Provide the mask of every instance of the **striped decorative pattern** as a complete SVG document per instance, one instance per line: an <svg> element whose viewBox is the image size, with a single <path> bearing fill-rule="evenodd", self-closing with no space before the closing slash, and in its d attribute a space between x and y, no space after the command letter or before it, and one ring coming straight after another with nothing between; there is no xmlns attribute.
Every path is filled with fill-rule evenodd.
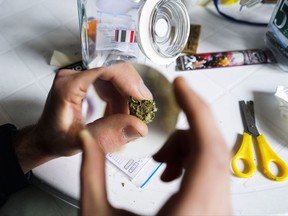
<svg viewBox="0 0 288 216"><path fill-rule="evenodd" d="M119 29L115 30L115 34L114 36L115 42L119 42L134 43L136 42L135 31L133 30L117 30Z"/></svg>

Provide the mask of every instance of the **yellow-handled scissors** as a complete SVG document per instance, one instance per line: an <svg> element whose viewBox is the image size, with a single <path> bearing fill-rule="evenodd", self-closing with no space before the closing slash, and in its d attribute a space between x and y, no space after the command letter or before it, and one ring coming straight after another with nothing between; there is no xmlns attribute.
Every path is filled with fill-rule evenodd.
<svg viewBox="0 0 288 216"><path fill-rule="evenodd" d="M288 177L288 167L286 163L273 151L266 140L265 136L259 133L256 127L254 112L254 108L253 101L248 101L246 104L245 101L240 101L239 103L243 122L245 130L243 135L243 139L240 147L238 151L232 159L231 164L235 175L244 178L250 177L254 174L256 170L256 166L254 160L252 148L253 144L252 136L255 136L257 141L259 152L260 160L259 166L263 174L268 178L275 181L285 181ZM269 165L271 162L276 164L278 169L278 174L274 175L270 170ZM242 171L238 169L237 164L238 159L243 161L244 165L244 170Z"/></svg>

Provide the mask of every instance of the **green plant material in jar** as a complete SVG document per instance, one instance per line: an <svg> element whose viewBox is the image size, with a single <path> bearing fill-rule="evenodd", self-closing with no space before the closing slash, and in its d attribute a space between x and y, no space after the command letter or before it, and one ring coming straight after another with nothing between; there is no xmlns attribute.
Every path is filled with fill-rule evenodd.
<svg viewBox="0 0 288 216"><path fill-rule="evenodd" d="M130 96L128 103L130 112L130 114L137 117L147 124L151 122L152 122L158 109L157 108L154 100L136 100L134 99Z"/></svg>

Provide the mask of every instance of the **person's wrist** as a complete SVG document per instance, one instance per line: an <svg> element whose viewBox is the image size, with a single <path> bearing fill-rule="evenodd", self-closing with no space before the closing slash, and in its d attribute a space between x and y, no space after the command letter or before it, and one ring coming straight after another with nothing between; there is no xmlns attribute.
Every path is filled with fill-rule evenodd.
<svg viewBox="0 0 288 216"><path fill-rule="evenodd" d="M20 130L17 136L14 141L14 149L20 165L24 173L26 173L45 162L48 161L49 156L41 149L41 134L38 133L36 125L31 125Z"/></svg>

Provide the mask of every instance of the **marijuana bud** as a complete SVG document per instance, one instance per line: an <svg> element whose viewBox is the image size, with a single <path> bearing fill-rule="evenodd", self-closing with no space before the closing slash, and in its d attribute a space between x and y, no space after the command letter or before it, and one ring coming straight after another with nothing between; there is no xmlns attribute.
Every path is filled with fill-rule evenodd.
<svg viewBox="0 0 288 216"><path fill-rule="evenodd" d="M156 111L158 110L157 108L154 100L136 100L134 99L130 96L128 103L130 112L130 114L137 117L147 124L151 122L154 119Z"/></svg>

